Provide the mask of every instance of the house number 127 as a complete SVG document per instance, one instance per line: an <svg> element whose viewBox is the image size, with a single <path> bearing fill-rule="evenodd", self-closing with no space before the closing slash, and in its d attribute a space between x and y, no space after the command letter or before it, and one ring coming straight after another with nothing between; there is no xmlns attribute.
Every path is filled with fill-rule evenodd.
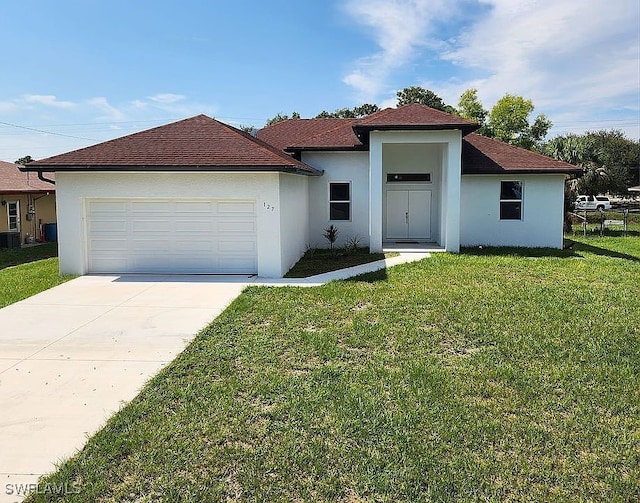
<svg viewBox="0 0 640 503"><path fill-rule="evenodd" d="M275 206L272 205L265 202L264 201L263 205L266 210L271 212L275 211Z"/></svg>

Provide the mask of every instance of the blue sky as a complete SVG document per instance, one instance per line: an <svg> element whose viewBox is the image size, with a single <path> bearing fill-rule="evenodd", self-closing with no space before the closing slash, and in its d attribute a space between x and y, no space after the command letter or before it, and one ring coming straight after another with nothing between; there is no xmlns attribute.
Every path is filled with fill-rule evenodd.
<svg viewBox="0 0 640 503"><path fill-rule="evenodd" d="M0 159L12 161L26 154L41 158L201 113L235 125L261 125L277 113L300 112L303 117L369 102L393 107L397 90L414 84L430 88L454 106L463 90L474 86L487 109L506 93L519 94L534 101L537 113L544 113L555 123L550 135L597 129L622 129L631 139L640 137L640 7L637 0L322 0L180 0L25 0L3 2L0 12L3 20L0 91Z"/></svg>

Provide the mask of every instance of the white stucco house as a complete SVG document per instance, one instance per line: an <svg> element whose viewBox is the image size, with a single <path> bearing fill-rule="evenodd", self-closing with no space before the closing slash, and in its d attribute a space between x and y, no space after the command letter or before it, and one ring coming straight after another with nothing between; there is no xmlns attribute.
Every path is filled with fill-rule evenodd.
<svg viewBox="0 0 640 503"><path fill-rule="evenodd" d="M331 223L339 229L340 242L356 237L374 252L393 245L436 246L455 253L463 246L488 245L562 248L564 177L581 171L574 166L473 133L477 124L419 104L383 110L362 119L292 119L264 128L255 137L202 115L28 164L25 170L56 173L56 181L60 272L67 274L106 273L196 273L257 274L263 277L282 277L310 246L328 246L321 234Z"/></svg>

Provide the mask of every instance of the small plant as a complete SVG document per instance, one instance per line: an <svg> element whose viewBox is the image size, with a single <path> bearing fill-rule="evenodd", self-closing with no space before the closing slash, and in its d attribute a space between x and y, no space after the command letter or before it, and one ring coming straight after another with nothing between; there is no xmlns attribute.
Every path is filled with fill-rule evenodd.
<svg viewBox="0 0 640 503"><path fill-rule="evenodd" d="M345 243L344 247L345 253L351 255L355 255L361 247L360 244L361 244L359 236L355 234L355 236L349 238Z"/></svg>
<svg viewBox="0 0 640 503"><path fill-rule="evenodd" d="M338 233L339 233L338 228L332 224L326 228L323 235L329 241L330 245L331 254L333 255L335 254L334 245L337 239Z"/></svg>

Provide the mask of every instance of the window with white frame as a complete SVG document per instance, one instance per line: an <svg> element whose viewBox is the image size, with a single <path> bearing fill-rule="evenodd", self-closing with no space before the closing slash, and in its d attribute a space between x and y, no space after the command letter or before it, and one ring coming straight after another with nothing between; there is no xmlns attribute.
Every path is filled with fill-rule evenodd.
<svg viewBox="0 0 640 503"><path fill-rule="evenodd" d="M522 220L523 188L523 181L501 181L500 192L500 220Z"/></svg>
<svg viewBox="0 0 640 503"><path fill-rule="evenodd" d="M350 182L329 182L329 216L330 220L351 220L351 197Z"/></svg>
<svg viewBox="0 0 640 503"><path fill-rule="evenodd" d="M20 216L19 201L7 201L8 226L8 230L13 231L20 232Z"/></svg>

